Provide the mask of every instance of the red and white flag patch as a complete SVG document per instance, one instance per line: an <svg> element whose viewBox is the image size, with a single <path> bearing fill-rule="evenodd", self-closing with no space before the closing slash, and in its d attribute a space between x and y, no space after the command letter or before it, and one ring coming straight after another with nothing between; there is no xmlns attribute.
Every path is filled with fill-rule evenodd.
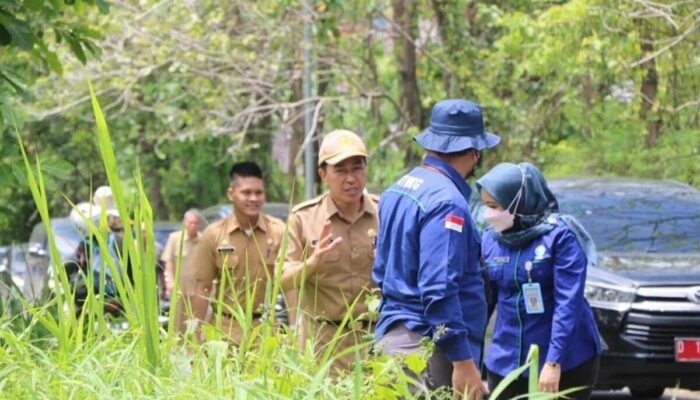
<svg viewBox="0 0 700 400"><path fill-rule="evenodd" d="M446 229L450 229L461 233L463 228L464 223L464 219L458 216L450 214L448 214L445 221L445 227Z"/></svg>

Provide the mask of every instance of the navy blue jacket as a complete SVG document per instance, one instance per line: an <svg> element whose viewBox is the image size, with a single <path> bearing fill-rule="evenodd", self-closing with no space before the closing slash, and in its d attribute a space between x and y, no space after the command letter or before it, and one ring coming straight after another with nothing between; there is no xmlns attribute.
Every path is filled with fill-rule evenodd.
<svg viewBox="0 0 700 400"><path fill-rule="evenodd" d="M469 211L468 200L471 190L464 180L450 165L428 156L422 166L414 169L386 190L380 198L379 209L380 220L373 277L382 294L380 316L376 329L376 338L380 338L397 323L401 323L408 329L433 339L450 361L473 360L479 366L486 320L487 308L484 291L485 285L480 266L480 238Z"/></svg>
<svg viewBox="0 0 700 400"><path fill-rule="evenodd" d="M488 350L486 365L491 372L504 376L524 363L530 344L537 344L540 349L539 367L543 367L545 361L561 363L562 371L570 370L602 352L599 335L592 311L584 295L587 262L586 257L573 232L559 219L555 219L556 226L553 230L534 240L520 249L510 249L497 241L489 228L484 235L482 246L491 289L497 301L497 317L492 341ZM527 314L521 286L529 281L525 265L528 261L532 262L531 279L540 284L544 311L540 314Z"/></svg>

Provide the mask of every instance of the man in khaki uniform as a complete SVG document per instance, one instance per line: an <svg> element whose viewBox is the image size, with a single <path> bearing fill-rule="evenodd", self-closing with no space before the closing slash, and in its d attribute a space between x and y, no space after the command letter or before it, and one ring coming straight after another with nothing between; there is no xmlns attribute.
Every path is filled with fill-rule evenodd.
<svg viewBox="0 0 700 400"><path fill-rule="evenodd" d="M181 257L181 266L185 265L188 255L192 254L194 247L198 244L201 237L200 229L203 227L203 219L200 213L197 209L191 209L186 211L183 217L183 222L185 235L182 239L182 231L178 230L170 234L167 241L161 257L162 260L165 264L164 277L166 289L166 296L170 298L174 285L174 278L178 258ZM189 282L189 279L181 274L181 281ZM184 244L180 252L180 244Z"/></svg>
<svg viewBox="0 0 700 400"><path fill-rule="evenodd" d="M201 229L204 222L203 218L198 210L193 208L185 212L183 217L184 233L184 238L181 230L177 230L169 235L166 245L162 253L161 258L165 265L163 279L164 279L165 297L169 299L172 295L172 290L175 286L175 272L180 258L180 294L188 291L183 285L191 284L192 278L182 273L190 271L184 268L190 255L193 254L195 248L201 238ZM178 332L183 331L183 313L176 313L175 323L175 327ZM180 296L178 299L177 310L184 310L185 306L184 299Z"/></svg>
<svg viewBox="0 0 700 400"><path fill-rule="evenodd" d="M315 353L321 357L330 347L336 355L358 343L362 343L370 328L366 313L365 297L374 286L371 282L371 271L374 260L374 239L378 225L377 197L365 194L367 152L363 142L356 134L345 130L336 130L325 136L319 151L318 172L329 191L319 197L300 204L294 208L289 220L289 235L281 281L284 290L297 290L300 298L299 338L303 347L308 339L313 340ZM340 357L334 366L347 369L352 367L354 351ZM343 328L337 341L332 340L348 313L350 318Z"/></svg>
<svg viewBox="0 0 700 400"><path fill-rule="evenodd" d="M234 214L223 220L215 222L206 228L192 258L187 261L185 276L191 276L192 290L184 294L185 299L190 302L193 317L201 322L205 320L210 303L217 322L221 318L221 330L236 345L240 344L245 333L241 323L252 316L253 324L258 323L264 308L266 284L274 275L274 262L278 252L285 226L281 220L261 213L265 198L263 175L259 166L252 162L241 162L233 165L230 172L230 184L227 194L233 205Z"/></svg>

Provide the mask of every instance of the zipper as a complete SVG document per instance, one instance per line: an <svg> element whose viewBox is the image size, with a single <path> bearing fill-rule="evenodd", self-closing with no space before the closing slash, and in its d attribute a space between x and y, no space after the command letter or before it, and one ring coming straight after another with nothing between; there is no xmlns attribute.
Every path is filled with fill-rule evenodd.
<svg viewBox="0 0 700 400"><path fill-rule="evenodd" d="M515 305L516 314L518 318L519 326L518 354L518 360L515 367L516 368L520 366L522 353L522 343L523 325L519 307L520 300L522 293L522 289L518 282L517 274L519 261L521 255L522 249L520 249L517 254L515 263L514 268L514 280L515 284L518 289L518 294L516 298Z"/></svg>

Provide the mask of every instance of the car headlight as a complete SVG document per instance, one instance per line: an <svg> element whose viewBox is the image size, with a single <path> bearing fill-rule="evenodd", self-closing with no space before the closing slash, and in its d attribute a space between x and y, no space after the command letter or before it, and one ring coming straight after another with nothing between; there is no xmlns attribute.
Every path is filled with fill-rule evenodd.
<svg viewBox="0 0 700 400"><path fill-rule="evenodd" d="M621 311L628 310L634 300L636 293L636 289L596 283L586 283L584 291L585 296L593 307L611 309Z"/></svg>
<svg viewBox="0 0 700 400"><path fill-rule="evenodd" d="M12 279L14 283L18 288L23 289L25 284L25 282L23 278L16 276L12 276Z"/></svg>

